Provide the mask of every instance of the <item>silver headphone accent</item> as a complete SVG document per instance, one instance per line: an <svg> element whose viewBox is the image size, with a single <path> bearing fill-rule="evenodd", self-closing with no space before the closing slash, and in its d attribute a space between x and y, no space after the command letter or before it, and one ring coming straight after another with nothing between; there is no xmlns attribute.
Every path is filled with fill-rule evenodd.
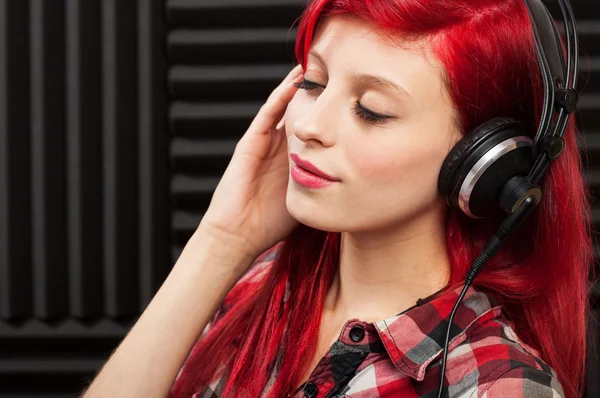
<svg viewBox="0 0 600 398"><path fill-rule="evenodd" d="M506 154L518 148L527 146L532 147L534 141L529 137L523 136L509 138L494 146L494 148L486 153L471 169L465 178L459 192L458 200L460 208L468 215L473 218L485 218L476 216L470 211L469 205L469 201L473 190L480 178L494 162Z"/></svg>

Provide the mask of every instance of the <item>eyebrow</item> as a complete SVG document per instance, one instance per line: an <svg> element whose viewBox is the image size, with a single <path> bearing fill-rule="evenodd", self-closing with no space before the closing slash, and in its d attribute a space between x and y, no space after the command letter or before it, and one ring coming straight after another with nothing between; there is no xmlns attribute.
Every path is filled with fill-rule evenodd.
<svg viewBox="0 0 600 398"><path fill-rule="evenodd" d="M404 88L389 80L380 76L373 75L356 72L351 75L353 79L360 83L374 86L378 88L384 88L391 89L397 92L402 96L406 97L411 98L410 94ZM321 55L312 49L309 54L315 57L321 64L326 65Z"/></svg>

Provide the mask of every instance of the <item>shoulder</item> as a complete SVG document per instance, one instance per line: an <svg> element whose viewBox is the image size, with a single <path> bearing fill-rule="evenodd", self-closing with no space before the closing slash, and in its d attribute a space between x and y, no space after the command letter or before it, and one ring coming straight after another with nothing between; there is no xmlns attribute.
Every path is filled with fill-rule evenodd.
<svg viewBox="0 0 600 398"><path fill-rule="evenodd" d="M263 277L268 271L275 260L280 249L284 242L279 242L273 246L265 251L256 258L244 274L237 283L236 285L243 283L246 281L251 280L255 281Z"/></svg>
<svg viewBox="0 0 600 398"><path fill-rule="evenodd" d="M235 303L241 289L247 286L248 283L260 282L264 278L271 268L283 243L284 242L279 242L259 255L253 262L232 288L229 293L216 311L202 334L203 335L219 320L220 320Z"/></svg>
<svg viewBox="0 0 600 398"><path fill-rule="evenodd" d="M514 331L513 325L501 315L476 327L466 340L449 352L446 373L452 372L451 369L463 369L451 376L456 385L450 385L450 396L470 398L492 398L509 396L520 398L541 398L564 397L563 389L557 377L555 370L541 359L539 351L523 342Z"/></svg>
<svg viewBox="0 0 600 398"><path fill-rule="evenodd" d="M503 367L503 371L491 380L479 387L479 392L477 397L485 398L504 397L508 396L515 397L532 398L536 397L541 398L552 398L565 397L562 387L557 378L555 373L552 369L548 370L526 365L519 364L512 367L510 365Z"/></svg>
<svg viewBox="0 0 600 398"><path fill-rule="evenodd" d="M237 294L232 295L231 293L239 292L239 289L243 289L247 282L259 282L267 274L276 258L280 248L283 243L282 240L258 256L236 283L212 316L210 320L206 325L195 343L195 345L215 326L218 321L222 319L235 303ZM178 379L190 356L194 350L194 346L188 354L176 378ZM218 388L215 385L210 388ZM209 396L213 396L211 392ZM200 395L203 397L206 395ZM208 391L213 391L209 389Z"/></svg>

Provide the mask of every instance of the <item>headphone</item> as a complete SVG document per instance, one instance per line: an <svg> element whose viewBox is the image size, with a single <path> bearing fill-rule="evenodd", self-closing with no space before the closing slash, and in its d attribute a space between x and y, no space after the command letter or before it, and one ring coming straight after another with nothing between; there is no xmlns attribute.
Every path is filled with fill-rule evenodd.
<svg viewBox="0 0 600 398"><path fill-rule="evenodd" d="M482 252L474 262L467 274L464 287L451 313L448 323L444 348L438 397L442 397L450 330L455 313L468 288L487 260L497 253L505 238L516 229L540 202L542 195L541 187L537 185L552 161L560 156L564 148L563 136L571 113L576 110L579 97L577 90L578 48L578 37L575 18L569 0L558 0L563 17L567 42L567 65L565 61L559 34L550 13L541 0L525 0L533 28L536 51L544 86L544 101L541 119L535 138L531 139L527 133L527 127L521 122L511 117L496 117L478 126L463 137L451 150L442 164L438 180L438 190L450 207L459 209L469 217L477 219L505 213L505 216L496 232L487 242Z"/></svg>

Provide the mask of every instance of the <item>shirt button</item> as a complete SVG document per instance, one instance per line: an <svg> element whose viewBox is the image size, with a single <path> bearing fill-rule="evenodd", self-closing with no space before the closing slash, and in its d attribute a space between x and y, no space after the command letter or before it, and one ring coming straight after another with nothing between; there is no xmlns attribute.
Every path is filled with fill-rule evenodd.
<svg viewBox="0 0 600 398"><path fill-rule="evenodd" d="M350 337L352 341L357 342L361 341L364 337L365 333L363 328L361 326L355 325L350 331Z"/></svg>
<svg viewBox="0 0 600 398"><path fill-rule="evenodd" d="M315 397L317 395L318 389L316 385L312 383L308 383L304 388L303 390L306 397L311 398Z"/></svg>

